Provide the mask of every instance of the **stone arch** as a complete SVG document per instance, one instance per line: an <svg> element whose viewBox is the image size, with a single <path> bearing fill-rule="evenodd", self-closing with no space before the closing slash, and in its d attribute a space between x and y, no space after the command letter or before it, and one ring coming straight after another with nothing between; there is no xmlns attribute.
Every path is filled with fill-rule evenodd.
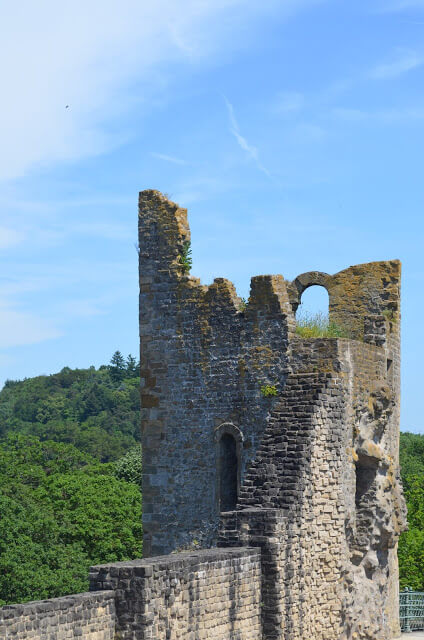
<svg viewBox="0 0 424 640"><path fill-rule="evenodd" d="M329 296L329 301L331 305L331 280L332 276L323 272L313 271L301 274L292 281L289 286L289 297L293 312L295 314L301 301L301 297L305 290L310 287L316 285L324 287L326 289Z"/></svg>
<svg viewBox="0 0 424 640"><path fill-rule="evenodd" d="M217 506L219 512L235 510L239 492L241 477L241 454L242 444L244 439L241 430L235 425L231 423L223 423L216 428L214 434L217 451L216 450L217 468Z"/></svg>

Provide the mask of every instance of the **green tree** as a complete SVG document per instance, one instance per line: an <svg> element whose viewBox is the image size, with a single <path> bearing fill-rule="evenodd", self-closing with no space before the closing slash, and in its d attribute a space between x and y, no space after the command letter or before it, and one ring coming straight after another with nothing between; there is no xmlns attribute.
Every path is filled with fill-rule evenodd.
<svg viewBox="0 0 424 640"><path fill-rule="evenodd" d="M123 379L125 375L126 371L126 365L125 360L120 351L115 351L110 361L109 369L111 376L114 381L119 381Z"/></svg>
<svg viewBox="0 0 424 640"><path fill-rule="evenodd" d="M399 562L400 584L401 588L410 587L415 590L424 590L424 474L407 476L406 481L406 489L405 491L408 509L408 518L409 530L401 535L398 552L399 556Z"/></svg>
<svg viewBox="0 0 424 640"><path fill-rule="evenodd" d="M114 474L119 479L136 484L141 490L142 476L142 462L141 449L140 445L136 445L129 450L124 456L114 463Z"/></svg>
<svg viewBox="0 0 424 640"><path fill-rule="evenodd" d="M401 588L410 587L415 590L424 590L424 435L408 433L400 433L400 458L401 472L408 512L408 521L409 529L401 535L398 548L400 583Z"/></svg>
<svg viewBox="0 0 424 640"><path fill-rule="evenodd" d="M126 373L128 377L138 377L139 375L139 364L135 358L130 354L129 354L126 361Z"/></svg>

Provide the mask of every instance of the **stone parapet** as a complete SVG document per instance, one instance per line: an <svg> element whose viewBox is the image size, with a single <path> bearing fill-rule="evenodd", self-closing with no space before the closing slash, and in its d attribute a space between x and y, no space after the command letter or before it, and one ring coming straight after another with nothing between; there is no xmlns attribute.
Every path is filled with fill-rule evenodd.
<svg viewBox="0 0 424 640"><path fill-rule="evenodd" d="M37 601L20 604L4 606L0 608L0 640L73 640L80 637L86 640L115 640L115 600L114 593L109 591L98 591L94 593L84 593L41 601Z"/></svg>
<svg viewBox="0 0 424 640"><path fill-rule="evenodd" d="M229 549L214 549L174 554L147 559L92 567L90 573L90 589L110 589L114 591L116 603L116 637L123 640L261 640L261 579L260 550L251 548L233 548Z"/></svg>

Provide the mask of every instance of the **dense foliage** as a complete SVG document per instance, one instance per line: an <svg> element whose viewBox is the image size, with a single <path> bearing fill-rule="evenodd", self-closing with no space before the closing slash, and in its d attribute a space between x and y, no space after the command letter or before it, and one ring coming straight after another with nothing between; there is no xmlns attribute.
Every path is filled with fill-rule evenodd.
<svg viewBox="0 0 424 640"><path fill-rule="evenodd" d="M401 535L399 546L399 558L400 584L401 588L408 586L415 590L424 591L424 435L408 433L402 433L400 440L400 459L402 478L408 509L408 516L409 530Z"/></svg>
<svg viewBox="0 0 424 640"><path fill-rule="evenodd" d="M0 439L8 433L13 432L38 436L42 440L51 440L70 444L103 462L115 460L123 455L140 440L139 407L139 365L130 354L126 361L118 350L113 356L110 365L98 368L72 370L66 367L57 374L26 379L22 381L7 381L0 393Z"/></svg>
<svg viewBox="0 0 424 640"><path fill-rule="evenodd" d="M127 559L141 555L141 494L139 485L117 478L113 463L103 464L69 444L63 444L26 435L11 434L0 444L0 604L51 597L88 590L88 566L97 563Z"/></svg>
<svg viewBox="0 0 424 640"><path fill-rule="evenodd" d="M0 394L0 604L47 598L88 590L88 568L93 564L139 557L142 552L141 509L141 453L139 443L139 382L137 362L130 355L126 360L116 351L109 366L79 370L64 369L58 374L16 382L8 381Z"/></svg>

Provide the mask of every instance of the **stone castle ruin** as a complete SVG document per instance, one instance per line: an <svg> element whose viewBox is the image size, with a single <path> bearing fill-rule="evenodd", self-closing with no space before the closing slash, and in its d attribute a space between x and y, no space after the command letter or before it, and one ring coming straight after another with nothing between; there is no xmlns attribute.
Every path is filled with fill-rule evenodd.
<svg viewBox="0 0 424 640"><path fill-rule="evenodd" d="M239 298L232 283L219 277L208 287L187 273L187 249L191 240L186 211L154 190L139 193L140 310L144 559L92 567L90 593L1 608L0 636L15 640L83 637L92 640L389 640L399 636L397 540L407 521L398 468L400 349L400 264L397 260L353 266L334 275L317 272L304 273L289 283L281 275L253 277L248 302ZM329 319L339 327L344 338L303 338L296 334L296 311L305 288L323 285L329 294Z"/></svg>

